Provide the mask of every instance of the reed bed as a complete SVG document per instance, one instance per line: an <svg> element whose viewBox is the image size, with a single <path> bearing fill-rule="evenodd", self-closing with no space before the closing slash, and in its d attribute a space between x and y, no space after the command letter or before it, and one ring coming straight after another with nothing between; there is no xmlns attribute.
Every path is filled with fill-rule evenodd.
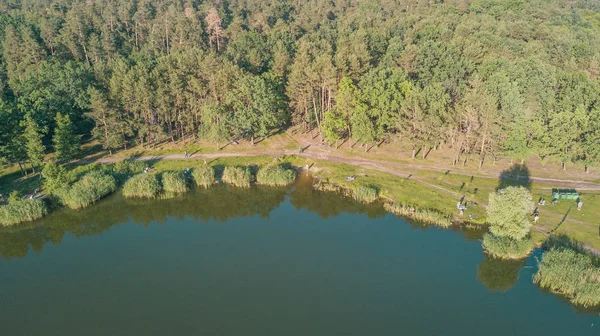
<svg viewBox="0 0 600 336"><path fill-rule="evenodd" d="M128 198L152 198L156 197L158 193L162 192L162 187L156 175L149 173L143 173L134 176L125 182L123 189L123 195Z"/></svg>

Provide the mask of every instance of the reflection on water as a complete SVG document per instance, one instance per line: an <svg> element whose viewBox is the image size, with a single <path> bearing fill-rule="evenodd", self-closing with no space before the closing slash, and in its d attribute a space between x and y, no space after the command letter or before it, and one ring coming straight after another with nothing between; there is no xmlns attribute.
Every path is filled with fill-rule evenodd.
<svg viewBox="0 0 600 336"><path fill-rule="evenodd" d="M525 264L525 260L502 260L490 257L486 255L484 260L477 266L477 279L487 287L491 291L498 291L505 292L512 288L518 280L520 271Z"/></svg>
<svg viewBox="0 0 600 336"><path fill-rule="evenodd" d="M114 226L131 222L146 226L152 223L165 224L169 218L179 220L188 217L203 221L213 220L221 223L236 217L255 216L266 218L288 197L294 208L316 213L322 218L335 217L342 213L356 213L365 214L370 218L382 217L387 213L380 204L365 205L335 193L319 192L312 189L312 182L309 176L303 174L293 186L280 188L257 186L245 189L224 185L217 185L207 189L195 189L183 195L167 199L126 199L119 193L102 200L88 208L78 211L62 208L52 213L41 220L13 227L0 228L0 255L4 258L24 257L30 250L38 252L48 243L59 245L66 232L78 237L100 234Z"/></svg>

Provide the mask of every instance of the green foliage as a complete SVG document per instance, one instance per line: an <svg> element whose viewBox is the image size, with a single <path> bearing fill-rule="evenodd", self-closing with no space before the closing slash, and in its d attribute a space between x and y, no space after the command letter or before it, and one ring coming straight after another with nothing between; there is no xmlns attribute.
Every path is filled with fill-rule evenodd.
<svg viewBox="0 0 600 336"><path fill-rule="evenodd" d="M371 186L357 186L353 191L353 195L352 193L353 198L360 202L367 203L371 203L375 201L379 198L379 191L377 187Z"/></svg>
<svg viewBox="0 0 600 336"><path fill-rule="evenodd" d="M533 244L530 238L528 237L516 240L507 236L497 236L487 232L484 236L482 245L485 252L492 257L500 259L521 259L527 257L533 248Z"/></svg>
<svg viewBox="0 0 600 336"><path fill-rule="evenodd" d="M58 191L58 195L61 202L66 206L72 209L79 209L87 207L103 197L112 193L116 190L117 184L114 177L106 173L97 170L89 172L71 186Z"/></svg>
<svg viewBox="0 0 600 336"><path fill-rule="evenodd" d="M132 177L126 181L123 187L123 195L128 198L152 198L156 197L158 193L162 192L162 187L156 175L148 173L142 173Z"/></svg>
<svg viewBox="0 0 600 336"><path fill-rule="evenodd" d="M384 203L384 208L388 211L396 215L405 217L413 219L417 221L425 224L436 225L442 227L449 227L453 224L451 216L447 215L435 210L431 209L420 209L413 206L396 203Z"/></svg>
<svg viewBox="0 0 600 336"><path fill-rule="evenodd" d="M28 115L25 120L25 128L24 133L26 148L27 157L32 165L32 166L37 167L41 165L44 158L45 152L45 147L42 142L43 134L43 129L39 127L36 121L32 117Z"/></svg>
<svg viewBox="0 0 600 336"><path fill-rule="evenodd" d="M178 194L187 192L187 185L185 177L182 172L163 172L161 176L163 191L169 193Z"/></svg>
<svg viewBox="0 0 600 336"><path fill-rule="evenodd" d="M587 307L600 305L600 267L590 255L585 254L566 248L553 248L544 253L541 260L538 264L538 270L534 277L534 282L549 290L566 296L575 304Z"/></svg>
<svg viewBox="0 0 600 336"><path fill-rule="evenodd" d="M75 158L79 154L80 146L80 137L74 133L73 126L69 116L65 114L57 113L55 118L56 126L53 138L54 149L55 149L57 159L62 160L69 161Z"/></svg>
<svg viewBox="0 0 600 336"><path fill-rule="evenodd" d="M283 186L288 185L294 182L296 178L297 174L295 170L285 167L281 165L267 165L262 167L258 170L256 178L258 183L261 184L275 186Z"/></svg>
<svg viewBox="0 0 600 336"><path fill-rule="evenodd" d="M215 174L214 169L210 166L206 165L202 165L193 169L191 175L195 182L196 186L201 186L206 188L211 187L215 180Z"/></svg>
<svg viewBox="0 0 600 336"><path fill-rule="evenodd" d="M9 201L8 205L0 206L0 225L5 226L9 226L38 219L44 216L48 211L47 207L44 201L39 199L32 200L23 198L16 194L11 194L8 201Z"/></svg>
<svg viewBox="0 0 600 336"><path fill-rule="evenodd" d="M243 187L245 188L250 187L251 177L250 170L246 167L231 167L229 166L224 169L222 178L223 182L227 183L232 184L237 187Z"/></svg>
<svg viewBox="0 0 600 336"><path fill-rule="evenodd" d="M43 184L45 192L49 194L54 195L60 190L62 190L66 187L68 187L71 181L68 173L65 167L53 161L49 161L51 162L46 163L42 171L42 176L44 179Z"/></svg>
<svg viewBox="0 0 600 336"><path fill-rule="evenodd" d="M499 237L507 237L516 240L521 240L529 234L532 225L528 218L534 209L534 205L531 193L526 188L520 187L508 187L489 194L489 202L487 212L487 218L490 225L490 232Z"/></svg>

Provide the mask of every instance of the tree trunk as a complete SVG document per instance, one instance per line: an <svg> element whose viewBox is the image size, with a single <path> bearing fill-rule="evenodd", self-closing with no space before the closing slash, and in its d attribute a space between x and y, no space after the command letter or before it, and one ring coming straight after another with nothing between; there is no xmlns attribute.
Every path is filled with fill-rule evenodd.
<svg viewBox="0 0 600 336"><path fill-rule="evenodd" d="M428 147L424 146L422 148L422 159L425 159L426 157L426 148Z"/></svg>
<svg viewBox="0 0 600 336"><path fill-rule="evenodd" d="M412 157L410 158L415 159L416 155L416 150L413 145L412 153Z"/></svg>
<svg viewBox="0 0 600 336"><path fill-rule="evenodd" d="M566 163L564 162L562 162L562 170L565 171L566 169Z"/></svg>
<svg viewBox="0 0 600 336"><path fill-rule="evenodd" d="M254 146L254 136L251 136L251 145Z"/></svg>
<svg viewBox="0 0 600 336"><path fill-rule="evenodd" d="M22 176L24 176L26 174L24 170L20 161L21 160L17 160L17 163L20 169Z"/></svg>
<svg viewBox="0 0 600 336"><path fill-rule="evenodd" d="M321 129L319 117L317 110L316 103L314 95L312 97L314 112L316 119L317 125L319 130L319 134L321 142L323 142L322 132Z"/></svg>

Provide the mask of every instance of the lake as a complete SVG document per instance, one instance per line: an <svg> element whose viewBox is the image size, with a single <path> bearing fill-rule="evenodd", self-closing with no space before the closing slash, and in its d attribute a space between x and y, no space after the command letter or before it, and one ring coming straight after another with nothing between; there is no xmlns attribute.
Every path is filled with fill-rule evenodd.
<svg viewBox="0 0 600 336"><path fill-rule="evenodd" d="M386 213L379 204L363 205L335 194L314 192L305 178L288 188L253 187L245 191L225 186L192 191L183 196L164 200L126 200L116 194L82 211L59 210L37 222L0 230L0 324L3 335L407 335L600 335L600 317L598 312L578 310L560 297L542 291L531 282L539 250L524 262L501 262L484 257L480 244L481 232L458 229L447 230L423 226Z"/></svg>

